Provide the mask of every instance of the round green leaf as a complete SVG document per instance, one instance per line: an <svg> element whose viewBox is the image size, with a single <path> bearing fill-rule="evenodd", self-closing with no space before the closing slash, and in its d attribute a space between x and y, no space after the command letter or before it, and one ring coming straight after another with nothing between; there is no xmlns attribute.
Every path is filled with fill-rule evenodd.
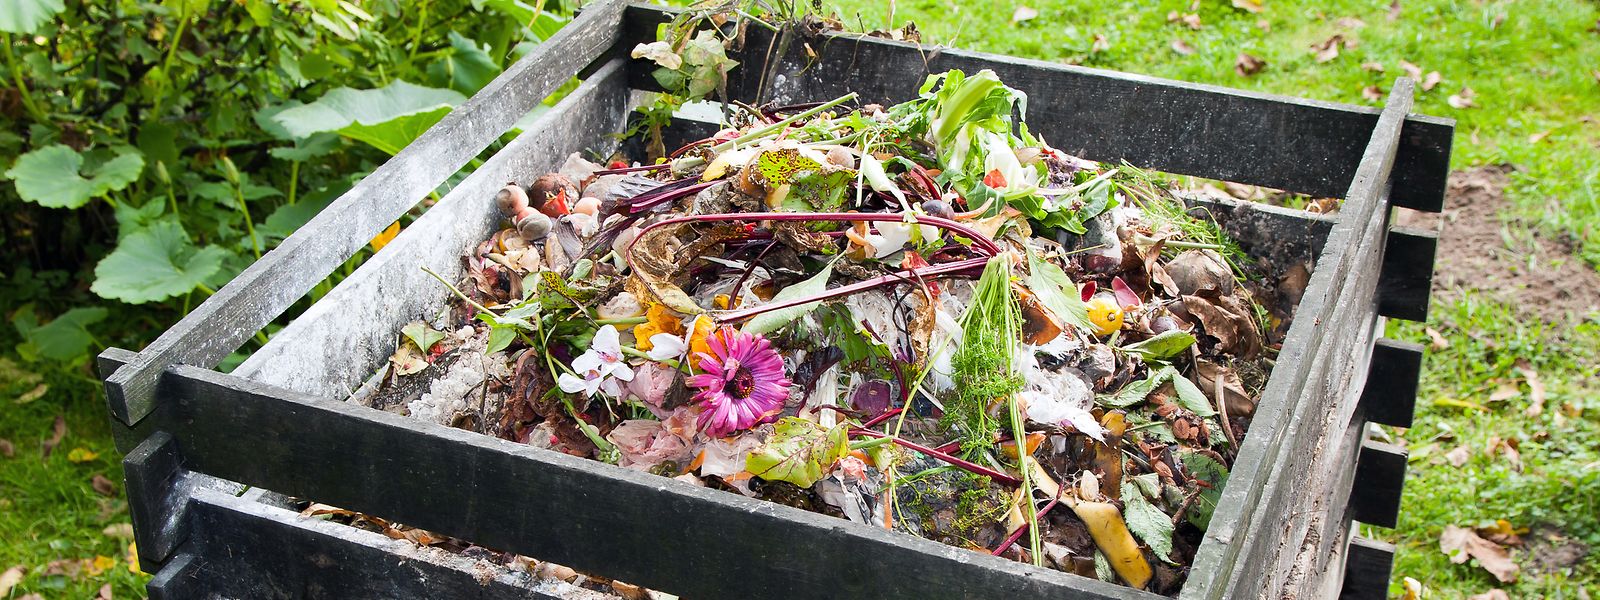
<svg viewBox="0 0 1600 600"><path fill-rule="evenodd" d="M79 208L90 200L124 188L137 179L143 167L143 159L139 154L130 152L119 155L102 165L90 177L80 172L83 162L82 155L65 145L52 145L34 150L19 157L14 166L5 172L6 177L14 180L18 194L24 199L51 208Z"/></svg>
<svg viewBox="0 0 1600 600"><path fill-rule="evenodd" d="M32 34L66 8L63 0L8 0L0 5L0 31L22 34Z"/></svg>
<svg viewBox="0 0 1600 600"><path fill-rule="evenodd" d="M189 292L220 270L229 252L214 245L196 249L181 226L176 222L168 220L158 222L123 238L114 251L95 267L96 279L90 289L103 297L135 304L166 299Z"/></svg>

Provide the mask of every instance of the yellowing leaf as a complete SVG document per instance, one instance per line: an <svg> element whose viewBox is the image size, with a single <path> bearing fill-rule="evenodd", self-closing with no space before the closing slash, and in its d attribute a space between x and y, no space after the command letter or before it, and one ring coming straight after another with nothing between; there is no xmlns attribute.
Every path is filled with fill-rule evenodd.
<svg viewBox="0 0 1600 600"><path fill-rule="evenodd" d="M98 555L88 564L88 575L92 577L96 577L115 566L117 561L114 558L102 555Z"/></svg>
<svg viewBox="0 0 1600 600"><path fill-rule="evenodd" d="M137 574L142 572L139 567L138 555L135 542L130 542L127 548L127 558L128 568L131 573Z"/></svg>
<svg viewBox="0 0 1600 600"><path fill-rule="evenodd" d="M68 460L73 463L83 463L92 461L98 458L98 453L82 447L75 447L68 453Z"/></svg>
<svg viewBox="0 0 1600 600"><path fill-rule="evenodd" d="M395 238L401 230L398 220L380 233L369 242L374 251L379 251Z"/></svg>

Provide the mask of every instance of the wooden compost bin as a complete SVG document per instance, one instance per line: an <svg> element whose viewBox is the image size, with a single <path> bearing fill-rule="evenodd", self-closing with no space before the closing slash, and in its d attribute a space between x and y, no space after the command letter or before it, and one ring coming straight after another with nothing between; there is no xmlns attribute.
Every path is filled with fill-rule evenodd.
<svg viewBox="0 0 1600 600"><path fill-rule="evenodd" d="M392 354L401 324L439 313L449 294L418 270L425 265L451 279L461 273L460 256L496 227L493 190L552 170L571 152L613 145L642 89L651 90L650 64L626 58L671 12L612 1L593 3L563 31L538 47L139 353L110 349L99 360L125 466L141 567L154 574L151 597L400 597L473 598L560 597L564 593L499 567L288 512L279 494L307 498L696 599L1031 597L1159 598L1149 593L939 544L923 539L396 415L343 401ZM870 37L827 33L791 51L768 61L771 33L752 27L727 88L732 98L807 102L857 92L865 103L911 99L928 73L988 68L1029 95L1031 131L1087 158L1345 199L1333 218L1233 201L1208 206L1247 249L1275 245L1316 257L1315 269L1180 598L1384 596L1393 548L1352 536L1351 520L1393 527L1406 465L1402 450L1366 439L1366 422L1409 426L1422 349L1381 338L1385 317L1422 320L1427 312L1435 236L1389 226L1391 207L1437 212L1442 206L1453 122L1411 114L1412 83L1399 79L1381 111L978 53L931 49ZM211 369L501 135L543 98L576 74L584 82L231 374Z"/></svg>

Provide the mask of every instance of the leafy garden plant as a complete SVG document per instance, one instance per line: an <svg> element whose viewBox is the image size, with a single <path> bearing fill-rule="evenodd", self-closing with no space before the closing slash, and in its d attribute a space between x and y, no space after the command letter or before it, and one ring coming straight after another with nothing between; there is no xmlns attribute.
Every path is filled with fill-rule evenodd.
<svg viewBox="0 0 1600 600"><path fill-rule="evenodd" d="M382 161L394 154L568 20L572 8L558 2L511 0L337 0L102 2L83 0L9 0L0 6L0 53L5 69L0 101L0 205L8 216L0 230L0 258L9 266L0 273L0 295L17 351L26 360L79 363L104 344L140 345L288 236ZM403 222L372 243L379 248Z"/></svg>

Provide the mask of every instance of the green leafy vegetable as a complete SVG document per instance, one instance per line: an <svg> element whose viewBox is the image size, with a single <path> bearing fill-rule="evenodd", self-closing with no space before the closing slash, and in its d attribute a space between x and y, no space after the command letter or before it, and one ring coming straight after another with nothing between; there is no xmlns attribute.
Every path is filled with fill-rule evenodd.
<svg viewBox="0 0 1600 600"><path fill-rule="evenodd" d="M1034 255L1030 254L1028 258L1030 272L1027 278L1027 286L1055 316L1081 329L1093 330L1097 328L1089 319L1086 305L1077 286L1065 272L1055 265Z"/></svg>
<svg viewBox="0 0 1600 600"><path fill-rule="evenodd" d="M1174 329L1157 335L1146 340L1122 347L1123 352L1139 356L1146 361L1154 361L1167 359L1186 350L1195 343L1196 338L1190 333Z"/></svg>
<svg viewBox="0 0 1600 600"><path fill-rule="evenodd" d="M742 331L755 334L769 333L778 329L815 309L821 302L817 301L798 305L791 307L762 313L752 318L741 327ZM771 302L781 302L793 299L817 295L825 291L833 270L831 261L817 274L801 282L782 289L772 298Z"/></svg>
<svg viewBox="0 0 1600 600"><path fill-rule="evenodd" d="M1148 501L1138 485L1131 481L1124 481L1121 485L1121 499L1124 504L1124 517L1129 530L1149 547L1156 556L1169 563L1176 564L1170 557L1173 545L1172 539L1174 528L1171 518Z"/></svg>
<svg viewBox="0 0 1600 600"><path fill-rule="evenodd" d="M777 422L772 435L762 447L751 452L746 461L746 469L756 476L769 481L785 481L807 489L822 478L827 468L848 452L847 424L842 423L830 429L796 417L787 417Z"/></svg>
<svg viewBox="0 0 1600 600"><path fill-rule="evenodd" d="M1228 478L1229 473L1227 468L1206 454L1194 452L1185 452L1180 454L1180 458L1186 470L1190 476L1206 482L1209 486L1201 491L1199 496L1186 514L1189 521L1201 529L1206 529Z"/></svg>

